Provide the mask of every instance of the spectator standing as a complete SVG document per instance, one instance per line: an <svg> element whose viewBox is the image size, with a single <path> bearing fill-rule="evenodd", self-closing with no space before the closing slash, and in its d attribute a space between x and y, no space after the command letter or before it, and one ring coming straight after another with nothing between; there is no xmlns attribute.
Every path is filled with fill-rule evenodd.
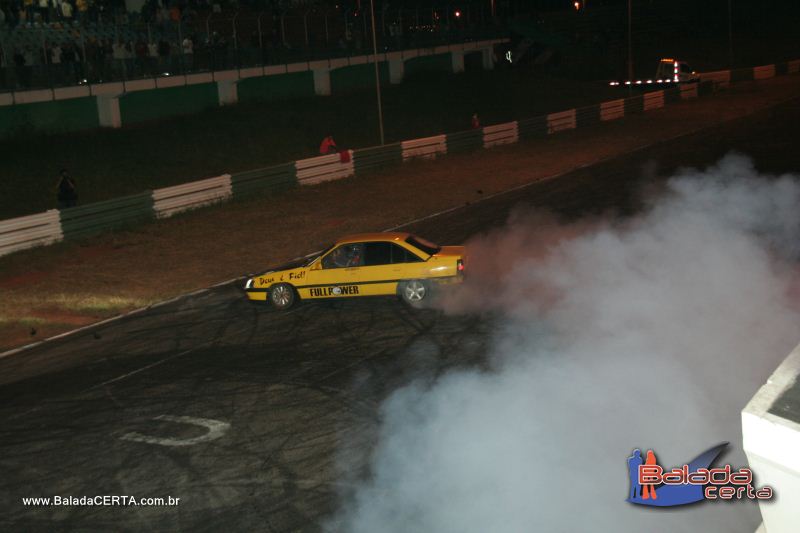
<svg viewBox="0 0 800 533"><path fill-rule="evenodd" d="M320 145L319 152L321 155L325 155L338 153L338 149L336 144L331 134L328 134L322 141Z"/></svg>
<svg viewBox="0 0 800 533"><path fill-rule="evenodd" d="M57 40L51 49L50 47L50 70L53 74L53 79L58 83L62 83L63 81L64 74L61 69L61 45Z"/></svg>
<svg viewBox="0 0 800 533"><path fill-rule="evenodd" d="M56 187L57 191L57 204L59 209L63 209L75 206L77 203L78 198L76 185L66 169L61 169Z"/></svg>
<svg viewBox="0 0 800 533"><path fill-rule="evenodd" d="M147 76L148 74L147 70L148 48L141 35L137 40L135 45L135 49L137 73L141 76Z"/></svg>
<svg viewBox="0 0 800 533"><path fill-rule="evenodd" d="M110 39L105 39L100 47L100 52L102 60L102 72L101 77L106 80L111 80L113 75L112 73L113 51L112 43Z"/></svg>
<svg viewBox="0 0 800 533"><path fill-rule="evenodd" d="M158 52L158 45L154 41L150 41L147 46L148 48L148 63L151 75L155 76L157 72Z"/></svg>
<svg viewBox="0 0 800 533"><path fill-rule="evenodd" d="M0 89L6 89L7 78L6 71L6 61L5 52L1 45L0 47ZM8 87L9 89L12 87Z"/></svg>
<svg viewBox="0 0 800 533"><path fill-rule="evenodd" d="M182 64L185 71L191 70L192 72L194 69L194 47L192 39L188 35L183 39L181 47L183 55L183 59Z"/></svg>
<svg viewBox="0 0 800 533"><path fill-rule="evenodd" d="M75 5L78 12L78 19L81 25L85 25L87 16L88 6L88 0L76 0Z"/></svg>
<svg viewBox="0 0 800 533"><path fill-rule="evenodd" d="M181 18L181 14L179 6L177 4L173 4L169 10L169 19L172 24L176 26L180 23Z"/></svg>
<svg viewBox="0 0 800 533"><path fill-rule="evenodd" d="M121 37L119 40L112 45L112 52L114 72L115 80L123 79L127 78L127 74L125 70L125 44Z"/></svg>
<svg viewBox="0 0 800 533"><path fill-rule="evenodd" d="M474 129L479 129L481 126L479 118L477 113L473 113L473 114L471 118L471 128Z"/></svg>
<svg viewBox="0 0 800 533"><path fill-rule="evenodd" d="M56 83L61 84L63 76L61 62L62 58L62 50L60 44L56 41L50 49L50 67L52 76Z"/></svg>
<svg viewBox="0 0 800 533"><path fill-rule="evenodd" d="M34 20L34 0L23 0L23 7L25 16L25 20L28 26L30 27Z"/></svg>
<svg viewBox="0 0 800 533"><path fill-rule="evenodd" d="M61 58L66 79L68 83L76 83L78 74L77 72L76 63L77 58L75 50L72 43L68 42L65 42L62 47Z"/></svg>
<svg viewBox="0 0 800 533"><path fill-rule="evenodd" d="M62 0L61 5L61 14L65 22L65 23L69 24L72 20L73 16L73 7L69 0Z"/></svg>
<svg viewBox="0 0 800 533"><path fill-rule="evenodd" d="M90 82L94 83L100 76L99 72L101 67L99 61L99 52L101 45L93 35L88 38L85 44L85 56L84 61L87 70L86 77Z"/></svg>
<svg viewBox="0 0 800 533"><path fill-rule="evenodd" d="M22 88L27 88L28 84L25 69L25 57L21 50L15 49L13 57L15 68L16 86Z"/></svg>
<svg viewBox="0 0 800 533"><path fill-rule="evenodd" d="M170 45L168 41L162 37L159 41L158 45L159 67L159 73L166 71L168 71L169 67Z"/></svg>
<svg viewBox="0 0 800 533"><path fill-rule="evenodd" d="M125 71L127 76L131 78L135 76L134 63L135 54L134 51L134 44L129 40L125 42L124 49Z"/></svg>
<svg viewBox="0 0 800 533"><path fill-rule="evenodd" d="M35 54L30 46L26 46L24 52L25 65L26 79L26 86L30 87L31 86L34 73L35 58Z"/></svg>
<svg viewBox="0 0 800 533"><path fill-rule="evenodd" d="M45 23L49 23L49 0L38 0L38 11L40 15L40 19Z"/></svg>

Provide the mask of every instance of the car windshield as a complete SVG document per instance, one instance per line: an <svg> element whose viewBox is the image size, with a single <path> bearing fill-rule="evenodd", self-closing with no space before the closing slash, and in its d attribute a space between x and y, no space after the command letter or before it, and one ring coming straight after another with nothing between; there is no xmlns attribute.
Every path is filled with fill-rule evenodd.
<svg viewBox="0 0 800 533"><path fill-rule="evenodd" d="M429 255L433 255L437 253L441 250L441 247L423 238L411 235L407 238L406 242Z"/></svg>
<svg viewBox="0 0 800 533"><path fill-rule="evenodd" d="M304 263L300 266L308 266L317 259L322 256L328 253L336 244L331 245L327 246L321 251L313 254L305 258Z"/></svg>

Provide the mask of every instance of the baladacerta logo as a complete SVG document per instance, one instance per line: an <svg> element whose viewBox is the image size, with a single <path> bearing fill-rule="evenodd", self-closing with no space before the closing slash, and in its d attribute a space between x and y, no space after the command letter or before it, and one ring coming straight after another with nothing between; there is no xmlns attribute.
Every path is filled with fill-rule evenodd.
<svg viewBox="0 0 800 533"><path fill-rule="evenodd" d="M735 469L729 464L720 467L712 468L713 463L729 443L722 443L711 448L685 464L668 470L659 465L653 450L648 450L643 458L640 450L636 448L627 460L630 482L628 502L639 505L658 507L664 507L684 505L706 500L753 500L772 499L774 491L769 485L756 489L753 483L753 471L746 467Z"/></svg>

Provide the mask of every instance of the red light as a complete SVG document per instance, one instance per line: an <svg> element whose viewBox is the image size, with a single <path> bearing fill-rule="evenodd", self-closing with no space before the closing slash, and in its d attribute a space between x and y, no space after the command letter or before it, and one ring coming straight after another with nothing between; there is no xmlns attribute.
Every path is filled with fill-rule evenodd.
<svg viewBox="0 0 800 533"><path fill-rule="evenodd" d="M462 272L465 270L465 266L463 261L464 260L460 259L458 260L457 261L457 270L458 272Z"/></svg>
<svg viewBox="0 0 800 533"><path fill-rule="evenodd" d="M454 14L456 18L460 18L461 14L461 12L457 10Z"/></svg>

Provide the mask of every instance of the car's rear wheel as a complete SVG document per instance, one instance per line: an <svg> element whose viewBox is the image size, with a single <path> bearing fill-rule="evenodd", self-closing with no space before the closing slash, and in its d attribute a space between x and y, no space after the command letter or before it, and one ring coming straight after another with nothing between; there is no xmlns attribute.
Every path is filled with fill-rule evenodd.
<svg viewBox="0 0 800 533"><path fill-rule="evenodd" d="M430 299L431 291L430 283L424 280L408 280L400 283L398 287L399 295L404 302L409 305L416 308L422 307L426 301Z"/></svg>
<svg viewBox="0 0 800 533"><path fill-rule="evenodd" d="M270 290L270 301L275 308L279 310L285 310L290 308L296 302L296 294L294 288L290 285L286 283L280 283L273 286Z"/></svg>

